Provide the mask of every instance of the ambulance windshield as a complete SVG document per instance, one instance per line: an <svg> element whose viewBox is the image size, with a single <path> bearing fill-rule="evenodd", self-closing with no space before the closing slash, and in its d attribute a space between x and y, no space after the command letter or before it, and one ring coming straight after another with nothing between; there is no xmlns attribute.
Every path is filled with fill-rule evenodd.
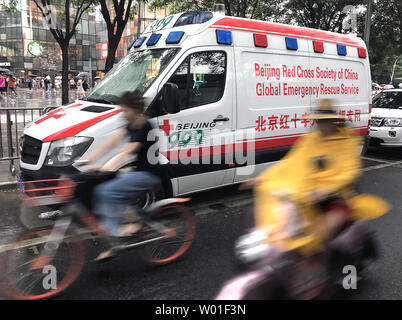
<svg viewBox="0 0 402 320"><path fill-rule="evenodd" d="M156 78L166 67L177 53L180 48L168 48L166 49L159 49L139 51L130 52L122 61L114 66L108 73L101 82L98 83L85 100L97 102L115 103L124 92L129 91L136 91L143 95Z"/></svg>

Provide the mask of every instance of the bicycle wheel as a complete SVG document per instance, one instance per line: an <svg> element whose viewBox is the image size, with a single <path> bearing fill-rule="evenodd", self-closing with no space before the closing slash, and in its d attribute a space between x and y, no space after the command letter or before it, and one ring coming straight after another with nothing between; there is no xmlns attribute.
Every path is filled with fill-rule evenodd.
<svg viewBox="0 0 402 320"><path fill-rule="evenodd" d="M146 245L140 248L140 253L144 260L151 264L160 265L170 263L178 259L190 248L195 236L196 225L194 213L182 205L173 205L169 206L163 207L151 215L152 220L162 224L166 227L172 229L172 236L164 240Z"/></svg>
<svg viewBox="0 0 402 320"><path fill-rule="evenodd" d="M33 300L49 298L61 293L73 283L78 277L82 270L85 260L85 245L77 239L69 238L62 241L53 257L42 254L46 243L32 244L16 249L8 251L1 257L1 262L3 271L1 284L2 290L5 294L11 298L21 300ZM52 229L43 229L32 231L17 238L13 243L22 243L22 241L34 241L37 239L45 238L51 233Z"/></svg>

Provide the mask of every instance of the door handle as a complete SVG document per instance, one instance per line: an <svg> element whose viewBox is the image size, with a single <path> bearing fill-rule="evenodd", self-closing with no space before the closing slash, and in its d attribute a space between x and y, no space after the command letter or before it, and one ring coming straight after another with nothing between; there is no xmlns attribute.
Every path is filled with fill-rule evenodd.
<svg viewBox="0 0 402 320"><path fill-rule="evenodd" d="M219 122L224 122L229 121L229 118L227 117L220 117L213 119L213 121L214 123Z"/></svg>

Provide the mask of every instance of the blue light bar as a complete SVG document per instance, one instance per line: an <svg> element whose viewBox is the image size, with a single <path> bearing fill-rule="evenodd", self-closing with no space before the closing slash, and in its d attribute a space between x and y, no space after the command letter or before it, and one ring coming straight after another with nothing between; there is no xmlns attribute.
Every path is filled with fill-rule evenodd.
<svg viewBox="0 0 402 320"><path fill-rule="evenodd" d="M341 45L337 44L337 47L338 55L346 56L347 54L347 50L345 45Z"/></svg>
<svg viewBox="0 0 402 320"><path fill-rule="evenodd" d="M167 43L165 44L176 44L180 42L184 34L184 32L182 31L174 31L170 32L165 42Z"/></svg>
<svg viewBox="0 0 402 320"><path fill-rule="evenodd" d="M231 31L227 30L223 30L217 29L216 32L217 42L218 44L222 44L231 45L232 43L232 36Z"/></svg>
<svg viewBox="0 0 402 320"><path fill-rule="evenodd" d="M130 50L136 41L137 40L133 40L130 45L129 45L127 50Z"/></svg>
<svg viewBox="0 0 402 320"><path fill-rule="evenodd" d="M295 38L287 37L285 38L286 44L286 46L288 50L298 50L298 46L297 39Z"/></svg>
<svg viewBox="0 0 402 320"><path fill-rule="evenodd" d="M138 48L141 47L141 46L145 40L146 38L147 37L143 37L136 39L134 42L134 48Z"/></svg>
<svg viewBox="0 0 402 320"><path fill-rule="evenodd" d="M152 34L148 40L146 44L148 45L146 46L152 46L156 44L159 40L161 36L161 34Z"/></svg>

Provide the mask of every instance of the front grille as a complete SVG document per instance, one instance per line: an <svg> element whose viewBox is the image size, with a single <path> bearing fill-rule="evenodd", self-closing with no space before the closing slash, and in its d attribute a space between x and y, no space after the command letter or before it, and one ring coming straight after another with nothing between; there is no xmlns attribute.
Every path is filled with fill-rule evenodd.
<svg viewBox="0 0 402 320"><path fill-rule="evenodd" d="M20 153L22 162L29 164L37 164L40 156L42 145L42 141L38 140L26 135L24 135L21 142L20 143Z"/></svg>
<svg viewBox="0 0 402 320"><path fill-rule="evenodd" d="M382 126L384 122L384 118L376 117L372 117L371 120L371 126L374 127L378 127Z"/></svg>

